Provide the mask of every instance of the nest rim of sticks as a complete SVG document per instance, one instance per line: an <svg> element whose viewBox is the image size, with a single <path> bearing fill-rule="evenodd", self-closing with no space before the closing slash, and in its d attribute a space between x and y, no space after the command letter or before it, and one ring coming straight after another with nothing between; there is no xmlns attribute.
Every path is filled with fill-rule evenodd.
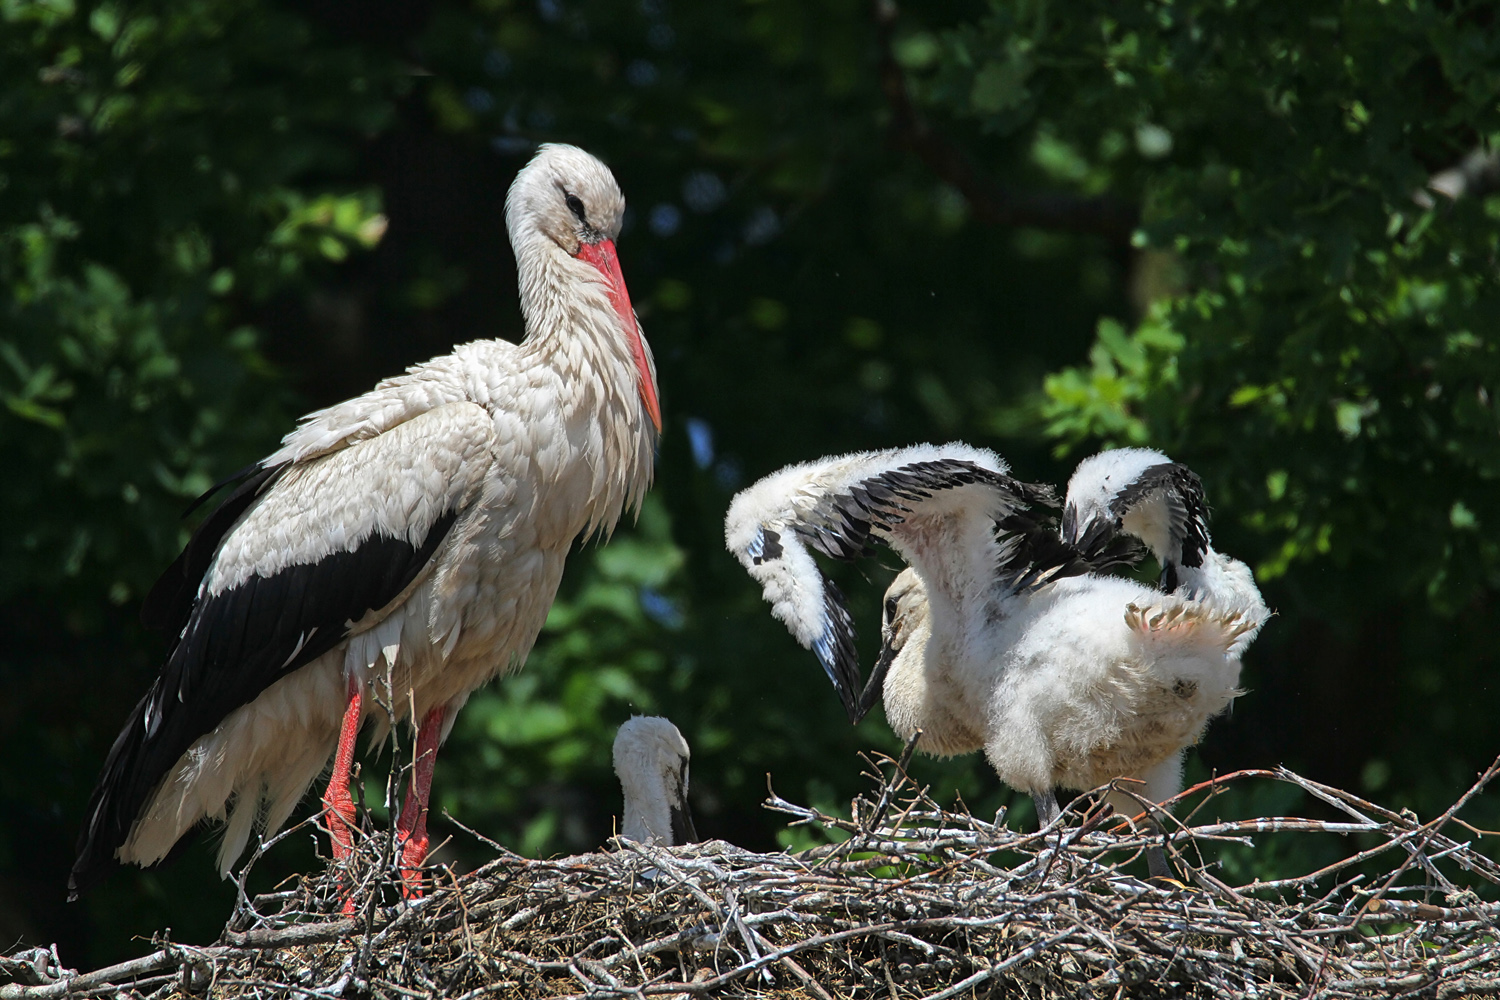
<svg viewBox="0 0 1500 1000"><path fill-rule="evenodd" d="M907 772L912 743L900 759L867 755L875 792L854 799L852 820L792 803L770 791L765 807L844 839L803 852L759 854L718 841L668 848L618 839L612 851L543 860L523 858L469 830L496 851L496 859L465 875L430 867L432 889L422 900L400 899L400 850L389 830L370 836L348 863L294 879L278 892L249 898L244 879L263 852L313 819L259 846L238 877L239 901L218 943L203 948L154 939L150 955L82 975L64 968L55 949L31 949L0 959L0 1000L44 1000L65 996L385 996L631 998L664 997L910 997L1005 996L1402 997L1500 994L1500 865L1473 844L1495 836L1456 816L1500 771L1500 758L1447 811L1428 822L1283 769L1239 771L1189 788L1163 807L1141 800L1142 816L1120 818L1103 805L1103 789L1077 798L1050 828L1022 832L939 804ZM1234 886L1213 872L1213 846L1295 834L1333 834L1371 844L1313 872ZM1340 821L1277 817L1195 823L1195 816L1221 789L1253 780L1289 783L1344 816ZM1126 872L1151 844L1162 844L1185 881L1142 880ZM357 902L354 916L339 915L345 897Z"/></svg>

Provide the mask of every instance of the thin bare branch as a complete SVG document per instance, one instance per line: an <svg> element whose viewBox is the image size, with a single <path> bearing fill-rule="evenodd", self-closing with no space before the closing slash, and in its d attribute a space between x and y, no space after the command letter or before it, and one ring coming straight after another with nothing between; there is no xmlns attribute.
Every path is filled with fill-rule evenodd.
<svg viewBox="0 0 1500 1000"><path fill-rule="evenodd" d="M1106 196L1088 197L1065 192L1022 190L1004 185L979 171L968 154L935 130L914 105L903 70L894 56L893 41L899 12L895 0L874 0L874 15L879 51L877 73L891 116L891 134L894 144L915 154L937 177L950 184L963 195L975 217L986 224L1003 227L1024 227L1101 236L1112 243L1127 246L1140 217L1137 207Z"/></svg>

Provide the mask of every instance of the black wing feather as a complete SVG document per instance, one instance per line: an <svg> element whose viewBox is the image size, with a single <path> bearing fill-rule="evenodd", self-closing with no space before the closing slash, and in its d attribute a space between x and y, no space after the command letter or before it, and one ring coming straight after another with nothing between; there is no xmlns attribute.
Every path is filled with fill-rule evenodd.
<svg viewBox="0 0 1500 1000"><path fill-rule="evenodd" d="M922 501L943 490L981 483L999 489L1014 503L1031 503L1051 495L1050 488L1035 484L1023 484L1011 477L960 459L941 459L912 463L869 477L843 492L826 496L815 506L807 524L795 526L811 546L832 557L848 561L869 553L873 529L888 529L899 524L912 512L907 503Z"/></svg>
<svg viewBox="0 0 1500 1000"><path fill-rule="evenodd" d="M1050 486L1027 484L965 460L943 459L912 463L874 475L841 492L822 497L803 520L788 526L808 547L838 560L853 561L871 552L875 540L885 541L881 533L901 524L913 511L907 504L926 500L938 491L979 483L1001 490L1012 504L1056 503ZM842 593L830 579L823 577L825 629L813 650L837 691L851 721L858 722L868 710L870 689L863 682L857 659L855 628ZM757 558L772 558L773 549L780 555L779 535L763 529Z"/></svg>
<svg viewBox="0 0 1500 1000"><path fill-rule="evenodd" d="M1133 565L1144 557L1146 548L1133 537L1117 532L1112 524L1096 522L1081 538L1070 541L1058 529L1056 517L1028 511L1019 511L997 522L1003 554L998 576L1003 585L1018 593L1036 589L1055 580L1092 573L1101 573L1120 566Z"/></svg>
<svg viewBox="0 0 1500 1000"><path fill-rule="evenodd" d="M193 502L182 516L187 517L223 486L239 480L239 485L205 519L194 532L187 546L155 583L143 601L140 618L146 628L163 633L175 641L186 625L193 608L198 586L206 573L223 538L255 500L274 485L289 466L282 464L265 468L254 465L241 470L212 487Z"/></svg>
<svg viewBox="0 0 1500 1000"><path fill-rule="evenodd" d="M686 791L689 783L689 765L687 761L683 761L678 770L676 785L669 810L669 825L672 845L676 846L697 843L699 838L694 825Z"/></svg>
<svg viewBox="0 0 1500 1000"><path fill-rule="evenodd" d="M115 862L115 851L125 842L140 813L166 775L196 741L275 682L337 646L347 635L351 623L390 603L417 577L452 528L459 511L450 509L437 518L419 545L379 534L368 537L354 549L333 553L316 563L289 566L268 577L252 576L242 585L197 600L198 585L221 541L251 503L277 480L282 466L253 473L206 519L185 551L152 590L142 617L149 623L179 634L163 671L134 709L111 749L88 807L69 884L71 897L99 880Z"/></svg>
<svg viewBox="0 0 1500 1000"><path fill-rule="evenodd" d="M1201 567L1209 542L1207 503L1201 479L1189 468L1179 463L1163 463L1148 468L1111 501L1110 512L1118 520L1139 504L1158 496L1162 497L1168 506L1173 541L1180 545L1182 567ZM1163 589L1170 593L1175 587L1175 567L1163 567ZM1172 586L1166 586L1170 574Z"/></svg>
<svg viewBox="0 0 1500 1000"><path fill-rule="evenodd" d="M824 615L827 626L822 635L813 645L813 651L835 688L852 723L857 723L864 714L857 708L862 683L862 673L858 664L856 645L856 628L848 610L846 598L832 580L825 577L823 581L824 591Z"/></svg>

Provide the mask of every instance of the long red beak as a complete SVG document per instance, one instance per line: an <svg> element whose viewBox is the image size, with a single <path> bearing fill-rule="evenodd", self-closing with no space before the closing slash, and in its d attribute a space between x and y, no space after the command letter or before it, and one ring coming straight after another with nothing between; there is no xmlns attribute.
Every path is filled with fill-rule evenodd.
<svg viewBox="0 0 1500 1000"><path fill-rule="evenodd" d="M609 296L628 339L639 376L639 390L641 398L658 433L662 426L656 385L645 348L621 271L615 246L612 240L603 240L597 243L581 242L577 256L601 271L609 285Z"/></svg>

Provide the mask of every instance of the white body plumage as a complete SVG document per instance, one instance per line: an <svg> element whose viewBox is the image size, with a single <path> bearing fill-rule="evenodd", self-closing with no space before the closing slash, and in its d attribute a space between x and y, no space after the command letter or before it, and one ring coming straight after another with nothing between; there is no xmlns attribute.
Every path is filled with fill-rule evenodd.
<svg viewBox="0 0 1500 1000"><path fill-rule="evenodd" d="M1003 781L1036 797L1044 820L1049 818L1052 788L1091 789L1123 776L1145 782L1139 792L1154 800L1166 799L1180 788L1180 753L1236 695L1240 664L1233 650L1247 626L1241 618L1180 599L1166 599L1151 588L1127 579L1091 575L1066 578L1005 602L1002 618L949 632L932 623L941 614L927 602L916 574L909 570L891 587L899 609L885 629L895 650L884 684L884 703L892 728L905 738L922 729L921 750L947 756L983 750ZM1117 806L1130 807L1134 800L1122 796Z"/></svg>
<svg viewBox="0 0 1500 1000"><path fill-rule="evenodd" d="M1180 779L1180 752L1236 694L1240 651L1265 616L1260 601L1204 601L1093 572L1111 563L1104 546L1114 531L1060 540L1045 521L1028 519L1028 509L1049 499L1046 490L1015 482L994 454L957 444L859 454L788 468L748 488L732 503L725 528L729 546L762 586L778 617L810 648L844 651L821 659L855 718L871 701L869 688L855 706L858 669L851 664L853 632L846 613L822 600L829 588L802 543L841 558L857 558L869 537L886 542L910 564L886 592L882 654L870 683L880 682L889 722L904 739L922 730L920 749L944 756L983 750L1003 781L1036 797L1044 822L1055 815L1054 787L1089 789L1121 776L1145 780L1144 793L1159 800L1176 792Z"/></svg>

